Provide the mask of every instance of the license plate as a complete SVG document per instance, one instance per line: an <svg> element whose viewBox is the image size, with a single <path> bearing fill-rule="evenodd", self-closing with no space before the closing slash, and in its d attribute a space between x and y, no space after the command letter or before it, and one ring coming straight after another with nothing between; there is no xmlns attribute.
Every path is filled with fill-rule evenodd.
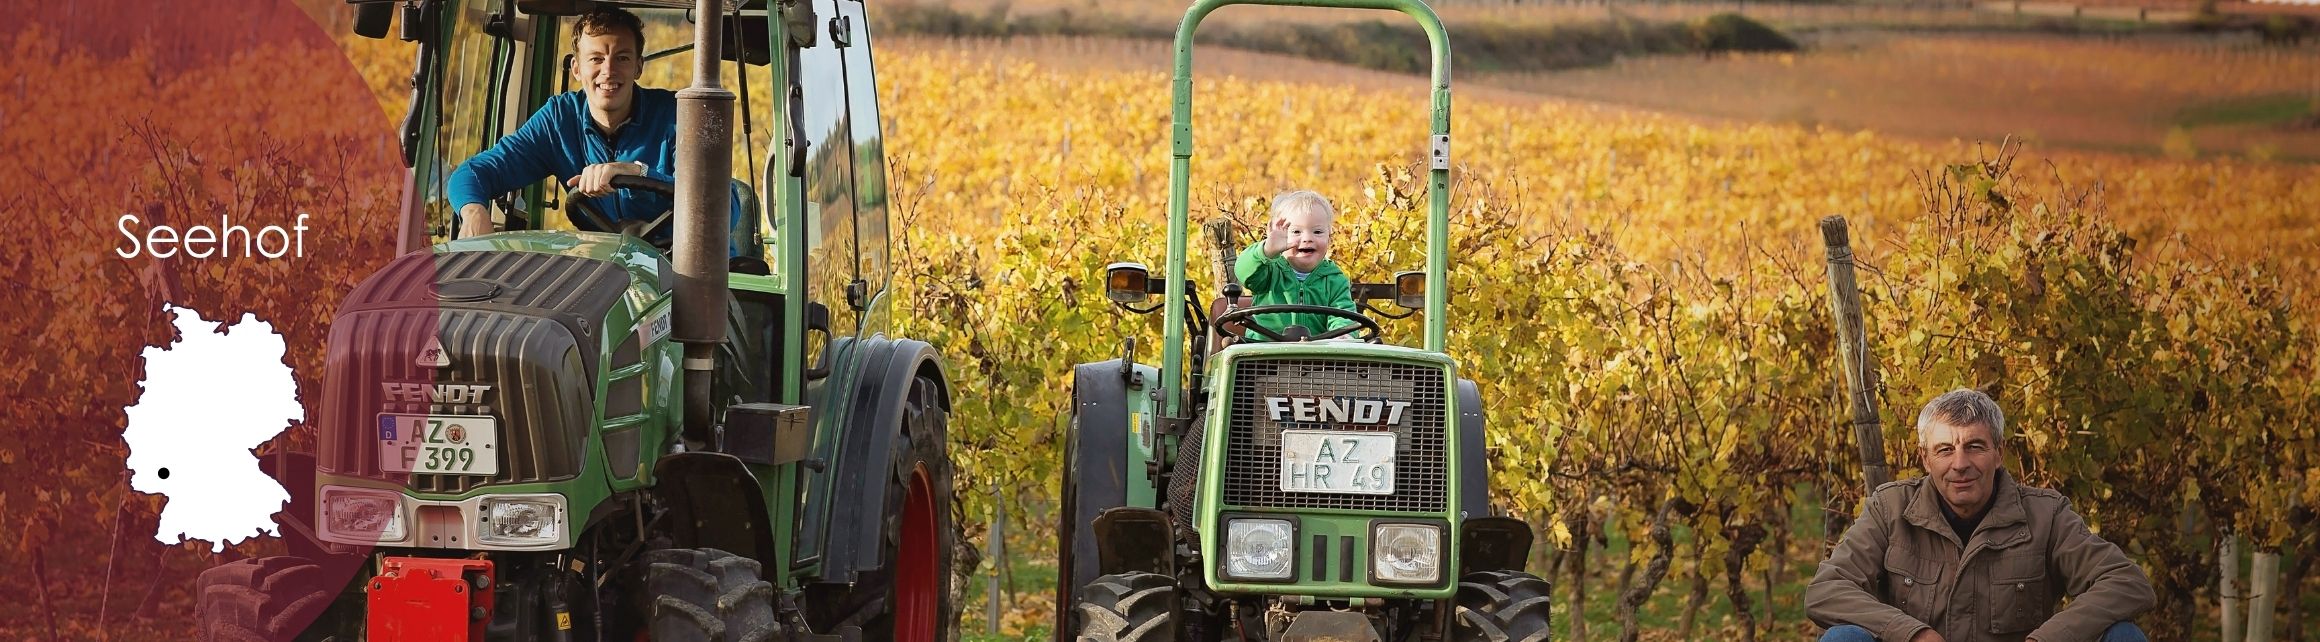
<svg viewBox="0 0 2320 642"><path fill-rule="evenodd" d="M400 414L379 414L378 429L380 468L386 472L463 475L496 475L498 470L496 421L492 417Z"/></svg>
<svg viewBox="0 0 2320 642"><path fill-rule="evenodd" d="M1393 433L1314 430L1285 430L1281 432L1282 442L1280 485L1284 492L1386 495L1393 493L1393 459L1396 437Z"/></svg>

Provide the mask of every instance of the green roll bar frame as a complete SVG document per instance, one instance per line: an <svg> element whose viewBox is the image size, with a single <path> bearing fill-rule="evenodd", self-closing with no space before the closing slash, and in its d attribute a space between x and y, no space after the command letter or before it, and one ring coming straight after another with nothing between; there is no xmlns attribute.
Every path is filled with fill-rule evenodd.
<svg viewBox="0 0 2320 642"><path fill-rule="evenodd" d="M1448 251L1450 91L1451 63L1447 34L1435 12L1420 0L1198 0L1189 8L1175 36L1167 264L1163 366L1165 417L1182 417L1184 372L1186 277L1190 164L1193 148L1191 121L1193 35L1199 23L1216 8L1239 4L1399 11L1416 19L1428 37L1431 53L1431 135L1429 139L1429 211L1424 302L1425 351L1442 352L1445 346Z"/></svg>

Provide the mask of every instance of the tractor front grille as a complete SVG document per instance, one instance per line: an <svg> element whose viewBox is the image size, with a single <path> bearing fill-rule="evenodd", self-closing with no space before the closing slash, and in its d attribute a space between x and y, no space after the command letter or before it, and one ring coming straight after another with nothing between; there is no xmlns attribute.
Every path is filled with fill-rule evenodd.
<svg viewBox="0 0 2320 642"><path fill-rule="evenodd" d="M333 327L331 365L334 385L326 389L326 415L320 440L326 469L376 478L396 478L380 471L376 419L379 413L487 414L498 418L499 472L491 477L410 473L405 481L410 490L429 493L464 493L480 485L553 481L578 475L594 397L573 338L560 324L536 317L487 311L414 309L364 312L341 317ZM416 403L383 397L380 383L475 384L491 386L482 405ZM411 356L433 336L455 357L450 367L429 368L416 365Z"/></svg>
<svg viewBox="0 0 2320 642"><path fill-rule="evenodd" d="M1236 362L1231 391L1223 503L1233 507L1298 509L1320 508L1404 512L1443 512L1448 504L1448 452L1446 430L1446 381L1441 367L1333 359L1246 359ZM1275 396L1335 397L1344 396L1411 402L1401 423L1389 429L1397 435L1392 495L1354 495L1282 491L1280 482L1281 424L1269 420L1263 399ZM1345 430L1383 430L1387 427L1343 426Z"/></svg>
<svg viewBox="0 0 2320 642"><path fill-rule="evenodd" d="M633 279L623 265L610 261L555 254L519 252L419 252L405 255L365 280L344 302L329 335L317 462L326 471L398 481L417 493L459 494L487 485L565 480L579 475L584 462L584 446L596 414L596 379L604 321L611 307L619 302ZM499 468L496 475L386 474L379 468L379 414L491 415L497 419ZM439 386L488 386L480 402L439 402L388 391ZM418 357L430 344L442 347L443 363L426 362Z"/></svg>

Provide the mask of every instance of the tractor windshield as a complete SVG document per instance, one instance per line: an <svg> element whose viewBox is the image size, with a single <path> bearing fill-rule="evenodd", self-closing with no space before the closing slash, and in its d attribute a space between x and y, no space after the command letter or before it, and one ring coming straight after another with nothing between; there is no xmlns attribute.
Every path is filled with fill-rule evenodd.
<svg viewBox="0 0 2320 642"><path fill-rule="evenodd" d="M518 129L551 97L577 88L569 70L573 45L570 31L575 18L524 13L503 14L511 4L493 0L455 0L442 5L434 47L422 47L420 101L413 105L414 162L420 201L435 239L445 238L457 213L447 197L447 181L457 166ZM638 87L677 90L685 86L692 67L693 26L681 9L633 8L644 25L645 60ZM552 178L502 197L493 205L508 229L576 229L566 211L569 200ZM733 175L741 194L762 204L769 188L762 177L765 157L775 126L745 118L735 124ZM772 105L772 82L766 66L726 62L729 89L747 89L750 105ZM734 231L736 238L773 238L759 207L744 209L759 218Z"/></svg>

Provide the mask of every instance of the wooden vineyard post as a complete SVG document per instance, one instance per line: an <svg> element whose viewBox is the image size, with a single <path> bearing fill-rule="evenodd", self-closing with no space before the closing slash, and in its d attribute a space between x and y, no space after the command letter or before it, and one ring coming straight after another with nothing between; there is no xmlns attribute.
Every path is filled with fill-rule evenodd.
<svg viewBox="0 0 2320 642"><path fill-rule="evenodd" d="M1820 222L1826 249L1832 311L1841 369L1848 392L1850 420L1868 492L1873 492L1879 486L1894 479L1886 462L1871 366L1866 345L1866 333L1847 221L1841 216L1828 216Z"/></svg>
<svg viewBox="0 0 2320 642"><path fill-rule="evenodd" d="M1233 222L1230 218L1219 217L1208 222L1204 226L1209 234L1216 252L1214 266L1215 283L1220 287L1227 283L1237 283L1234 266L1238 251L1232 235Z"/></svg>
<svg viewBox="0 0 2320 642"><path fill-rule="evenodd" d="M1221 293L1225 284L1238 284L1235 267L1238 251L1233 234L1234 221L1228 217L1220 216L1205 223L1203 227L1207 232L1214 251L1213 272L1216 292ZM1212 352L1224 345L1221 338L1227 336L1222 329L1213 329L1194 343L1202 349ZM1222 314L1223 310L1212 310L1210 314ZM1196 304L1203 299L1195 298Z"/></svg>

